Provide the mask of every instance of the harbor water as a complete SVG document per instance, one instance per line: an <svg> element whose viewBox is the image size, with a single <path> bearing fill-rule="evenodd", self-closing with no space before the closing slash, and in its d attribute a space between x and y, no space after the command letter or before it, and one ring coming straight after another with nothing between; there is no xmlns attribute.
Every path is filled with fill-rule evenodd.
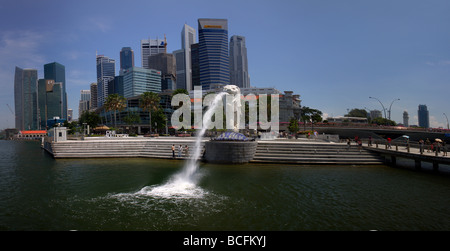
<svg viewBox="0 0 450 251"><path fill-rule="evenodd" d="M196 184L177 184L184 187L170 187L168 181L183 168L184 161L141 158L55 159L40 148L39 142L0 141L0 230L302 230L306 231L323 230L350 231L383 230L387 231L410 230L450 230L450 176L419 172L381 165L370 166L266 165L255 164L235 165L216 165L201 163L195 177ZM184 192L173 193L177 188Z"/></svg>

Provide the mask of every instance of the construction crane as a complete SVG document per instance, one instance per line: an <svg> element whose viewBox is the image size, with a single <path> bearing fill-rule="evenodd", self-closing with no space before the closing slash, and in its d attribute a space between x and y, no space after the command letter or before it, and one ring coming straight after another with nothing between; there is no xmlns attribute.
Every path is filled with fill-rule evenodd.
<svg viewBox="0 0 450 251"><path fill-rule="evenodd" d="M6 104L11 112L13 116L14 115L15 115L10 106L8 105L10 104Z"/></svg>
<svg viewBox="0 0 450 251"><path fill-rule="evenodd" d="M167 53L167 43L166 34L164 34L164 45L165 53Z"/></svg>

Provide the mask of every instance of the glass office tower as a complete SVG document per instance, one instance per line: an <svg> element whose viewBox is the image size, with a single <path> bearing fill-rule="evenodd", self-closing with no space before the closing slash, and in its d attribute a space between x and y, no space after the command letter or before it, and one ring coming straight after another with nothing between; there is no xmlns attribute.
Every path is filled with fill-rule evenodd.
<svg viewBox="0 0 450 251"><path fill-rule="evenodd" d="M102 107L108 95L108 82L114 79L115 75L115 60L102 55L97 55L96 59L97 67L97 107Z"/></svg>
<svg viewBox="0 0 450 251"><path fill-rule="evenodd" d="M34 130L38 129L37 85L37 69L23 69L16 66L15 71L14 88L15 110L15 128L18 130Z"/></svg>
<svg viewBox="0 0 450 251"><path fill-rule="evenodd" d="M250 81L248 71L247 49L245 43L245 37L241 36L233 35L230 40L230 81L232 85L235 85L241 88L250 88Z"/></svg>
<svg viewBox="0 0 450 251"><path fill-rule="evenodd" d="M120 75L122 75L123 71L130 68L134 67L134 51L129 47L123 47L120 52Z"/></svg>
<svg viewBox="0 0 450 251"><path fill-rule="evenodd" d="M199 61L200 83L203 89L208 89L213 88L219 85L228 85L230 82L228 35L228 23L226 19L198 19L199 47Z"/></svg>
<svg viewBox="0 0 450 251"><path fill-rule="evenodd" d="M419 105L418 108L418 119L419 127L428 128L429 128L429 112L426 105Z"/></svg>
<svg viewBox="0 0 450 251"><path fill-rule="evenodd" d="M67 113L67 108L68 110L67 103L66 83L65 74L65 66L56 62L55 62L44 65L44 79L50 80L54 80L56 84L57 83L62 83L63 107L63 113L61 119L66 119L68 118Z"/></svg>

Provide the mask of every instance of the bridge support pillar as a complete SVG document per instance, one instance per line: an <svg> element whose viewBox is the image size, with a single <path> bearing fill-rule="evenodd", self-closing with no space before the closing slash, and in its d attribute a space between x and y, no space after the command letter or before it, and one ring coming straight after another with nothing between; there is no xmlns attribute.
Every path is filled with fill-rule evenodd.
<svg viewBox="0 0 450 251"><path fill-rule="evenodd" d="M421 161L419 160L415 160L415 168L416 170L420 170L421 168Z"/></svg>
<svg viewBox="0 0 450 251"><path fill-rule="evenodd" d="M437 161L433 161L433 171L437 172L439 168L439 165Z"/></svg>
<svg viewBox="0 0 450 251"><path fill-rule="evenodd" d="M396 156L392 155L391 156L391 163L394 165L396 165Z"/></svg>

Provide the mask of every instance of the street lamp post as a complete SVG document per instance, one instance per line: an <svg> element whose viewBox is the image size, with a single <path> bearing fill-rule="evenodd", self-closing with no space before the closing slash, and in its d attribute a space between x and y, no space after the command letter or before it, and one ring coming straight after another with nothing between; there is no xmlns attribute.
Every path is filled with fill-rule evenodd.
<svg viewBox="0 0 450 251"><path fill-rule="evenodd" d="M389 115L389 120L391 120L391 109L392 105L395 101L399 101L401 99L394 99L391 103L388 111Z"/></svg>
<svg viewBox="0 0 450 251"><path fill-rule="evenodd" d="M444 112L443 114L446 118L447 122L447 129L450 129L449 126L449 121L447 116Z"/></svg>
<svg viewBox="0 0 450 251"><path fill-rule="evenodd" d="M386 114L386 110L384 106L380 100L374 97L370 97L368 98L375 99L376 99L381 105L383 109L385 119L387 119Z"/></svg>

